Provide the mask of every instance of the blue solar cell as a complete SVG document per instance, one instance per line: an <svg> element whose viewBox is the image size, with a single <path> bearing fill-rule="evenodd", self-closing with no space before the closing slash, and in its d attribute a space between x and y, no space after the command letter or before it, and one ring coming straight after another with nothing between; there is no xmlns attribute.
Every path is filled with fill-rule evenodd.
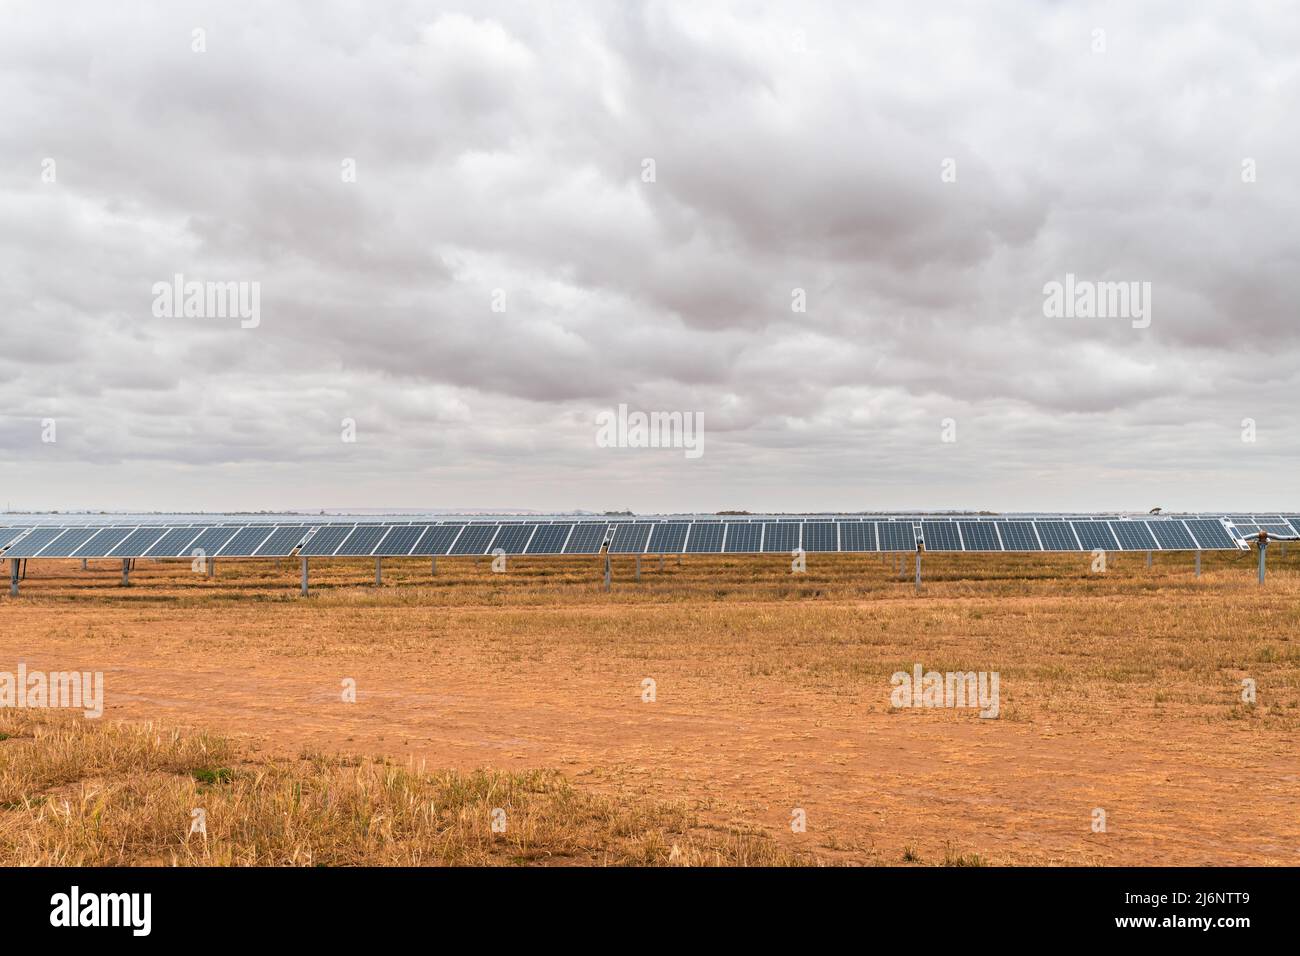
<svg viewBox="0 0 1300 956"><path fill-rule="evenodd" d="M583 522L575 525L564 550L564 554L595 554L600 552L607 537L608 525L603 522Z"/></svg>
<svg viewBox="0 0 1300 956"><path fill-rule="evenodd" d="M1082 550L1091 551L1100 550L1104 551L1119 550L1119 544L1110 530L1108 523L1103 521L1081 521L1070 522L1082 546Z"/></svg>
<svg viewBox="0 0 1300 956"><path fill-rule="evenodd" d="M835 552L839 551L838 536L838 525L833 522L804 522L802 536L802 547L807 553L820 552Z"/></svg>
<svg viewBox="0 0 1300 956"><path fill-rule="evenodd" d="M1145 521L1112 521L1108 523L1119 542L1121 550L1135 550L1142 551L1155 549L1158 544L1148 529Z"/></svg>
<svg viewBox="0 0 1300 956"><path fill-rule="evenodd" d="M26 527L6 527L0 529L0 550L15 541L30 529Z"/></svg>
<svg viewBox="0 0 1300 956"><path fill-rule="evenodd" d="M794 522L764 523L763 538L763 552L781 552L790 553L800 546L800 525Z"/></svg>
<svg viewBox="0 0 1300 956"><path fill-rule="evenodd" d="M652 523L642 522L625 522L614 525L614 535L608 549L610 553L621 553L626 554L645 553L648 542L654 527Z"/></svg>
<svg viewBox="0 0 1300 956"><path fill-rule="evenodd" d="M1012 551L1025 552L1042 550L1041 546L1034 531L1033 523L1028 521L995 521L995 525L1005 551Z"/></svg>
<svg viewBox="0 0 1300 956"><path fill-rule="evenodd" d="M407 526L393 526L371 553L376 556L395 557L407 556L415 545L424 534L429 526L423 525L411 525Z"/></svg>
<svg viewBox="0 0 1300 956"><path fill-rule="evenodd" d="M105 528L95 535L75 553L77 557L105 557L119 544L125 540L132 532L132 528L123 527L119 528Z"/></svg>
<svg viewBox="0 0 1300 956"><path fill-rule="evenodd" d="M1163 550L1196 550L1196 543L1182 521L1171 520L1152 520L1147 522L1147 526L1160 545Z"/></svg>
<svg viewBox="0 0 1300 956"><path fill-rule="evenodd" d="M528 544L526 554L560 554L574 526L574 524L548 524L540 525Z"/></svg>
<svg viewBox="0 0 1300 956"><path fill-rule="evenodd" d="M450 555L482 555L487 553L489 544L497 532L497 524L467 524L449 551Z"/></svg>
<svg viewBox="0 0 1300 956"><path fill-rule="evenodd" d="M285 557L290 555L296 547L300 544L307 533L308 529L303 526L280 526L273 532L271 536L258 547L255 557Z"/></svg>
<svg viewBox="0 0 1300 956"><path fill-rule="evenodd" d="M517 555L525 553L529 541L538 527L536 523L503 524L497 535L491 542L488 549L490 553L502 552L508 555Z"/></svg>
<svg viewBox="0 0 1300 956"><path fill-rule="evenodd" d="M689 526L687 522L663 522L656 525L650 539L647 551L651 553L665 554L670 553L681 553L685 542Z"/></svg>
<svg viewBox="0 0 1300 956"><path fill-rule="evenodd" d="M926 551L963 551L962 541L958 533L957 523L950 521L922 521L922 537Z"/></svg>
<svg viewBox="0 0 1300 956"><path fill-rule="evenodd" d="M725 539L725 552L730 553L759 553L761 549L762 523L728 523Z"/></svg>
<svg viewBox="0 0 1300 956"><path fill-rule="evenodd" d="M958 523L963 541L965 550L969 552L995 552L1003 550L991 522L979 521L960 521Z"/></svg>
<svg viewBox="0 0 1300 956"><path fill-rule="evenodd" d="M1073 532L1070 523L1065 521L1044 521L1040 520L1033 522L1044 551L1057 552L1072 552L1080 550L1080 545Z"/></svg>
<svg viewBox="0 0 1300 956"><path fill-rule="evenodd" d="M197 537L202 529L187 526L169 530L161 539L149 548L146 557L155 558L177 557L183 552L186 545Z"/></svg>
<svg viewBox="0 0 1300 956"><path fill-rule="evenodd" d="M879 550L886 552L904 552L916 550L916 542L915 531L911 521L883 521L875 523L875 528L879 543ZM850 525L846 524L841 527L841 541L843 547L843 533Z"/></svg>
<svg viewBox="0 0 1300 956"><path fill-rule="evenodd" d="M166 534L168 529L161 527L149 527L138 529L130 534L110 552L109 557L135 558L143 557L150 547Z"/></svg>
<svg viewBox="0 0 1300 956"><path fill-rule="evenodd" d="M839 551L847 553L854 553L873 552L877 550L877 534L876 523L859 521L844 521L838 523L838 537ZM908 524L907 529L910 533L912 527Z"/></svg>
<svg viewBox="0 0 1300 956"><path fill-rule="evenodd" d="M1206 550L1238 550L1238 544L1226 531L1220 521L1207 519L1189 520L1185 523L1196 540L1199 549Z"/></svg>
<svg viewBox="0 0 1300 956"><path fill-rule="evenodd" d="M41 550L39 556L43 558L59 558L72 557L78 549L102 529L96 528L76 528L67 530ZM20 556L16 551L11 555L16 557Z"/></svg>
<svg viewBox="0 0 1300 956"><path fill-rule="evenodd" d="M306 542L299 552L300 556L329 556L334 554L342 543L354 531L355 525L331 525L319 528Z"/></svg>
<svg viewBox="0 0 1300 956"><path fill-rule="evenodd" d="M412 556L434 556L445 555L465 526L459 523L452 523L430 527L410 552Z"/></svg>
<svg viewBox="0 0 1300 956"><path fill-rule="evenodd" d="M274 526L251 526L240 531L228 542L222 546L216 554L218 556L228 556L245 557L252 556L256 550L274 531Z"/></svg>
<svg viewBox="0 0 1300 956"><path fill-rule="evenodd" d="M67 529L60 527L44 527L35 529L26 537L14 544L7 553L7 557L22 558L29 558L37 555L64 534Z"/></svg>
<svg viewBox="0 0 1300 956"><path fill-rule="evenodd" d="M720 523L708 523L696 522L691 527L686 543L686 553L720 553L722 549L724 530L724 525Z"/></svg>

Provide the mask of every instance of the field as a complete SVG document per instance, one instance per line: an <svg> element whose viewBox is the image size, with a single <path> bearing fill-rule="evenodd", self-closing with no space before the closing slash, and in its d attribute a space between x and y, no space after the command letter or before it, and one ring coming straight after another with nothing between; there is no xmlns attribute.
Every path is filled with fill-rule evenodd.
<svg viewBox="0 0 1300 956"><path fill-rule="evenodd" d="M298 597L296 562L220 562L211 581L181 563L139 562L127 589L114 562L32 562L19 599L0 598L0 670L103 671L106 705L99 721L50 711L0 711L0 863L375 863L1270 864L1300 864L1300 556L1273 549L1267 586L1256 585L1254 555L1207 554L1198 579L1189 554L1111 555L1106 573L1090 572L1091 556L926 556L921 593L878 556L809 556L807 574L793 575L782 556L645 559L638 583L630 559L616 559L613 592L602 591L600 559L514 559L503 575L471 559L386 562L383 586L373 585L374 562L315 562L309 599ZM891 674L925 670L997 672L1001 705L996 720L968 708L893 708ZM206 809L207 840L189 834L191 808ZM491 829L495 809L505 810L504 832ZM1254 681L1256 702L1243 700L1244 680Z"/></svg>

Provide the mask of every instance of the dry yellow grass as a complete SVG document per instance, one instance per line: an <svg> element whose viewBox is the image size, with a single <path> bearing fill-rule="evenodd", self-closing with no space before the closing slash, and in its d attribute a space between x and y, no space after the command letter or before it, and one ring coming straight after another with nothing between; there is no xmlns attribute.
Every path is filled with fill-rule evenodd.
<svg viewBox="0 0 1300 956"><path fill-rule="evenodd" d="M105 670L108 719L177 721L233 735L256 753L359 752L470 771L481 766L518 775L555 767L583 793L622 800L631 791L659 803L684 804L706 825L765 833L793 852L869 864L978 859L992 863L1291 863L1300 861L1296 806L1300 764L1300 554L1271 554L1268 586L1255 584L1253 556L1207 555L1198 580L1186 555L1113 555L1106 575L1089 573L1090 556L927 556L921 595L876 556L810 556L808 575L792 576L782 556L645 560L636 584L631 559L616 559L614 592L602 592L598 559L521 559L502 576L471 560L439 560L437 578L423 561L386 561L384 587L373 587L373 562L315 562L310 599L298 599L296 562L220 562L213 582L192 574L186 564L139 564L130 589L118 588L119 568L33 562L22 598L0 600L0 670L16 665ZM919 662L928 670L999 671L1003 711L996 722L953 710L890 712L889 675ZM1109 833L1092 833L1088 819L1098 806L1110 813ZM792 834L787 824L795 807L808 811L808 833ZM339 704L341 679L357 681L357 703ZM641 703L641 681L656 680L657 702ZM1247 677L1259 688L1256 704L1241 700Z"/></svg>
<svg viewBox="0 0 1300 956"><path fill-rule="evenodd" d="M0 715L0 865L184 865L219 866L592 864L597 865L784 865L806 862L759 835L705 830L686 807L581 793L555 772L437 772L366 758L308 755L292 760L252 759L229 739L148 725L130 726L53 716L49 712L11 711ZM203 828L194 829L195 810L203 810ZM497 813L503 829L492 829Z"/></svg>

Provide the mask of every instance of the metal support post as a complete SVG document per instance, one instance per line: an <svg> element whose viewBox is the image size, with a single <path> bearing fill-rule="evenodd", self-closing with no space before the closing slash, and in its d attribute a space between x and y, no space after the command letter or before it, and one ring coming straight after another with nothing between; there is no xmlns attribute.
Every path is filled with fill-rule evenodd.
<svg viewBox="0 0 1300 956"><path fill-rule="evenodd" d="M605 555L604 580L604 589L608 592L611 588L612 572L610 555L607 551Z"/></svg>
<svg viewBox="0 0 1300 956"><path fill-rule="evenodd" d="M376 556L375 563L375 582L376 586L382 585L382 558Z"/></svg>
<svg viewBox="0 0 1300 956"><path fill-rule="evenodd" d="M309 559L306 557L301 557L301 596L308 596L309 578Z"/></svg>

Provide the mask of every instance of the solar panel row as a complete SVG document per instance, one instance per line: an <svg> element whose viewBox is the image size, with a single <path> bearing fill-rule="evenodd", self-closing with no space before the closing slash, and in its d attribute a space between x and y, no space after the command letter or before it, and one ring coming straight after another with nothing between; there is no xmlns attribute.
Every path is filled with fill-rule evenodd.
<svg viewBox="0 0 1300 956"><path fill-rule="evenodd" d="M4 553L5 558L138 558L142 557L161 558L191 557L200 552L209 557L282 557L290 555L310 530L303 527L248 526L196 527L175 528L153 526L101 528L85 527L69 528L55 527L34 529L24 537L17 538ZM0 539L8 537L7 528Z"/></svg>
<svg viewBox="0 0 1300 956"><path fill-rule="evenodd" d="M922 542L928 552L1005 552L1120 550L1237 550L1240 544L1222 521L1208 518L1132 520L1033 520L928 518L919 520L753 521L705 519L689 521L451 522L436 524L355 523L318 526L269 524L165 527L49 527L0 529L0 547L5 557L24 558L188 557L200 552L210 557L285 557L299 548L301 556L419 556L509 554L597 554L607 545L611 554L706 553L841 552L908 552ZM1262 525L1281 535L1294 531L1280 515ZM1242 520L1234 528L1262 526Z"/></svg>

